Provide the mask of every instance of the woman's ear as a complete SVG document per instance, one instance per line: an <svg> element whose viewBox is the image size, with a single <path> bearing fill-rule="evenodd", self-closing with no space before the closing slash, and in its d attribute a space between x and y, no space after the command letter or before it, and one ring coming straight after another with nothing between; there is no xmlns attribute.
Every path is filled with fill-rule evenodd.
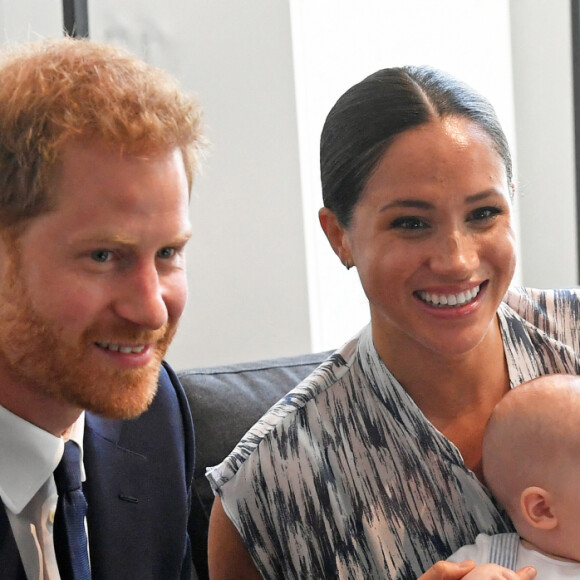
<svg viewBox="0 0 580 580"><path fill-rule="evenodd" d="M345 266L349 267L354 265L347 236L346 229L340 223L334 212L324 206L319 212L319 220L322 228L334 251Z"/></svg>
<svg viewBox="0 0 580 580"><path fill-rule="evenodd" d="M558 525L558 520L554 510L551 494L543 488L535 486L531 486L523 490L520 497L520 505L523 517L528 524L537 529L547 530L552 529Z"/></svg>

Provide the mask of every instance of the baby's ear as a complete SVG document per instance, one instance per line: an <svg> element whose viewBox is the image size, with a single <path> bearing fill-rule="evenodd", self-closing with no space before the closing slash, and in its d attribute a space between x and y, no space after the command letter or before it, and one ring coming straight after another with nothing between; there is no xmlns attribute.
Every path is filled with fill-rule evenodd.
<svg viewBox="0 0 580 580"><path fill-rule="evenodd" d="M520 499L520 505L523 516L528 524L537 529L550 530L557 526L558 520L553 508L551 494L543 488L535 486L531 486L523 490Z"/></svg>

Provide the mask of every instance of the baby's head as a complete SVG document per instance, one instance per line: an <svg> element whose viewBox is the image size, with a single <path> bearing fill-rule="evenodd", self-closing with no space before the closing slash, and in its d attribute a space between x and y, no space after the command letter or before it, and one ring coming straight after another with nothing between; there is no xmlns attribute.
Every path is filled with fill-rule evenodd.
<svg viewBox="0 0 580 580"><path fill-rule="evenodd" d="M547 375L525 383L510 391L496 406L488 424L483 441L483 471L487 484L498 501L504 506L521 536L542 551L555 556L580 561L580 439L580 376L562 375Z"/></svg>

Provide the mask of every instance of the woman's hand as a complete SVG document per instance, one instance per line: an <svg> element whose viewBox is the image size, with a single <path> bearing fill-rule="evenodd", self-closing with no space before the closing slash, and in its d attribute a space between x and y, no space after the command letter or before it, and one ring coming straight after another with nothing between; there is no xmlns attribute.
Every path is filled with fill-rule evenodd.
<svg viewBox="0 0 580 580"><path fill-rule="evenodd" d="M454 563L446 561L438 561L417 580L459 580L465 577L469 572L475 568L475 562L469 560L458 563Z"/></svg>
<svg viewBox="0 0 580 580"><path fill-rule="evenodd" d="M464 580L531 580L536 577L536 570L532 567L525 567L517 572L508 569L495 564L484 564L476 567L464 577Z"/></svg>
<svg viewBox="0 0 580 580"><path fill-rule="evenodd" d="M470 560L458 563L454 563L445 561L440 561L435 564L417 580L527 580L533 580L536 576L536 570L531 567L527 567L515 572L494 564L485 564L476 567L474 562Z"/></svg>

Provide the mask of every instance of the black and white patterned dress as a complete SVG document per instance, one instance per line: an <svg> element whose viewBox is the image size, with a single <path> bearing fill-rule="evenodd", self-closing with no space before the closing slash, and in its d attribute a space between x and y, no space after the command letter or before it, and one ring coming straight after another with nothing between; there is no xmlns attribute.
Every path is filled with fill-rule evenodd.
<svg viewBox="0 0 580 580"><path fill-rule="evenodd" d="M223 463L208 470L208 480L220 495L225 511L240 532L261 574L268 579L415 579L436 561L447 557L463 545L472 543L479 532L490 534L512 531L511 523L473 473L466 468L458 449L429 422L382 362L373 345L370 327L366 327L356 338L346 344L276 405L250 430ZM538 375L560 372L580 374L579 338L580 290L545 291L510 289L498 312L512 388Z"/></svg>

